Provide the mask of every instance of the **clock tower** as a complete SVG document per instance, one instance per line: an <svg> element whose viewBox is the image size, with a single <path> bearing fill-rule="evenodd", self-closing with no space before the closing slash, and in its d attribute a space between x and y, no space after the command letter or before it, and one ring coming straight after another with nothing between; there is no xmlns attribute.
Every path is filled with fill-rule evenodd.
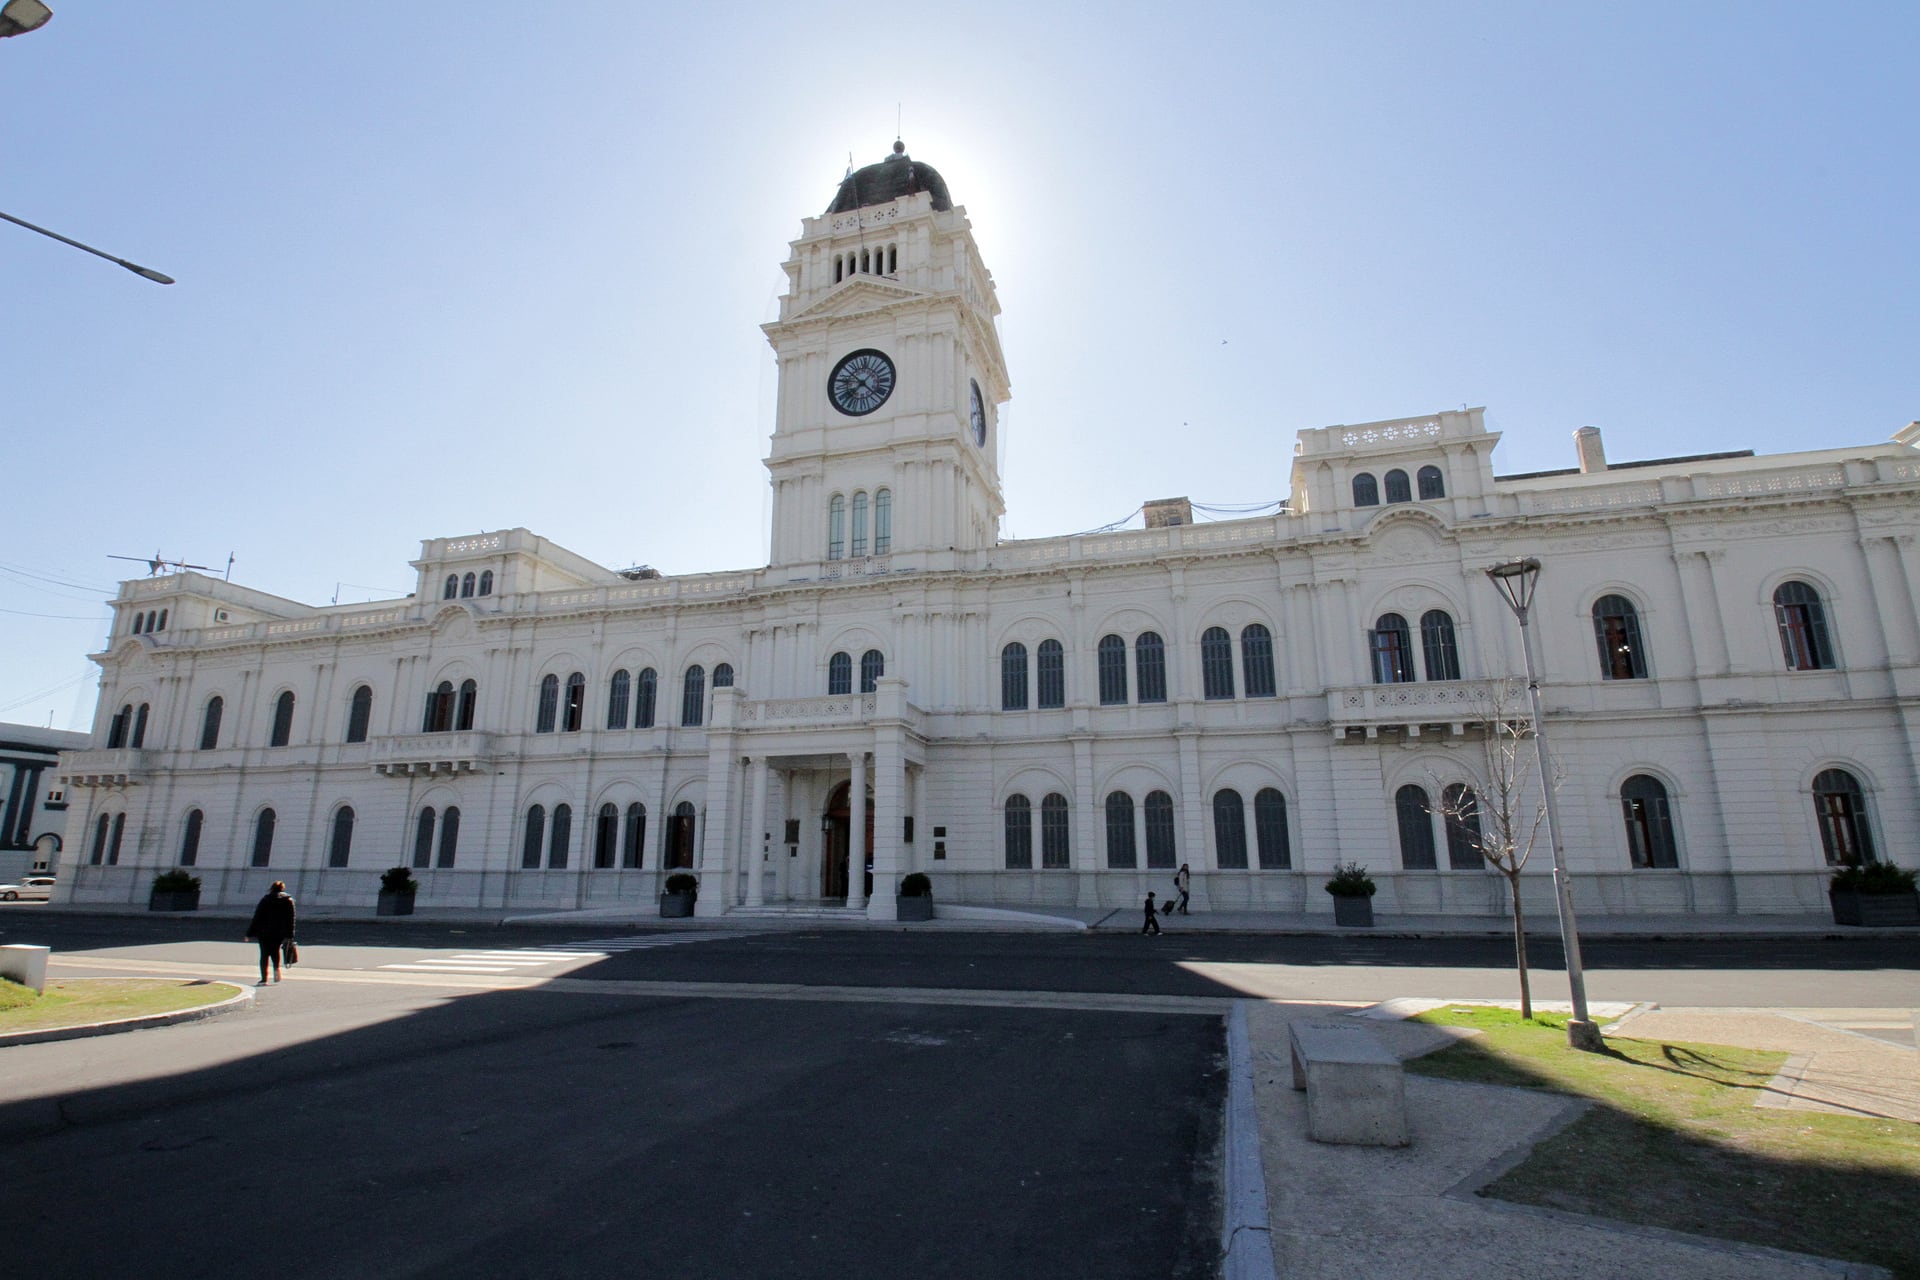
<svg viewBox="0 0 1920 1280"><path fill-rule="evenodd" d="M848 175L821 216L806 219L783 267L789 280L776 321L763 326L780 367L776 423L767 462L773 488L772 565L804 578L847 576L893 569L952 567L964 553L994 545L1003 506L997 463L998 408L1009 397L1009 383L994 321L999 309L991 276L981 259L963 208L954 207L942 178L932 167L912 160L897 141L892 156Z"/></svg>

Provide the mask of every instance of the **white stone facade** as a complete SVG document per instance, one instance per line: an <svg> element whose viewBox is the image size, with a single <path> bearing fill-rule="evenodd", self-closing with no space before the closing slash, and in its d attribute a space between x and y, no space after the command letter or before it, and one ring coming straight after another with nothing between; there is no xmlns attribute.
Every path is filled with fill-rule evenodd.
<svg viewBox="0 0 1920 1280"><path fill-rule="evenodd" d="M1379 882L1381 911L1501 912L1503 883L1480 867L1451 869L1445 820L1405 810L1402 788L1485 787L1478 729L1492 687L1523 670L1518 628L1483 569L1525 555L1545 564L1532 621L1570 865L1585 912L1769 912L1818 909L1830 860L1865 855L1905 861L1915 838L1920 640L1914 538L1920 527L1920 426L1882 444L1769 457L1729 454L1607 467L1596 434L1581 434L1578 471L1497 478L1481 410L1298 433L1289 506L1276 516L1194 525L1168 505L1146 530L1002 543L995 412L1011 392L993 321L999 305L961 208L939 209L926 192L806 221L786 266L790 288L768 333L780 370L770 565L736 573L666 577L614 573L518 528L422 544L415 595L375 605L316 609L190 572L123 584L91 747L63 760L72 813L60 894L83 903L137 901L156 871L190 861L210 902L249 900L278 878L307 902L370 904L380 869L415 865L423 907L649 907L676 863L700 878L699 912L839 898L887 920L901 875L927 872L940 902L1132 907L1190 863L1196 905L1332 913L1321 884L1337 862L1363 862ZM848 356L880 354L883 382L854 386L856 414L834 407L829 384ZM848 834L871 823L872 885L846 875ZM1528 869L1542 910L1552 907L1545 847Z"/></svg>

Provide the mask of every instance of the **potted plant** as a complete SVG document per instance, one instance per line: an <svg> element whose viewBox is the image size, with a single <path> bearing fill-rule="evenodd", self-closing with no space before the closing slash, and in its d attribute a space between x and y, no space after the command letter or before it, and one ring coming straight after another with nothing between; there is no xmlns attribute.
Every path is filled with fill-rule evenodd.
<svg viewBox="0 0 1920 1280"><path fill-rule="evenodd" d="M1920 924L1920 892L1916 892L1916 871L1884 862L1840 866L1830 879L1829 898L1834 920L1838 924L1858 926L1910 925Z"/></svg>
<svg viewBox="0 0 1920 1280"><path fill-rule="evenodd" d="M381 874L381 885L377 900L377 916L401 916L413 914L416 895L420 885L406 866L394 866Z"/></svg>
<svg viewBox="0 0 1920 1280"><path fill-rule="evenodd" d="M669 876L660 897L660 915L664 918L686 918L693 916L699 881L694 875L681 872Z"/></svg>
<svg viewBox="0 0 1920 1280"><path fill-rule="evenodd" d="M1373 923L1371 900L1376 891L1376 886L1364 867L1354 863L1338 864L1324 887L1334 900L1336 924L1342 926L1371 927Z"/></svg>
<svg viewBox="0 0 1920 1280"><path fill-rule="evenodd" d="M188 911L197 910L202 880L180 869L172 869L157 874L152 883L149 900L149 911Z"/></svg>
<svg viewBox="0 0 1920 1280"><path fill-rule="evenodd" d="M933 913L933 903L930 880L924 873L914 872L903 877L899 884L896 899L897 920L918 922L931 920Z"/></svg>

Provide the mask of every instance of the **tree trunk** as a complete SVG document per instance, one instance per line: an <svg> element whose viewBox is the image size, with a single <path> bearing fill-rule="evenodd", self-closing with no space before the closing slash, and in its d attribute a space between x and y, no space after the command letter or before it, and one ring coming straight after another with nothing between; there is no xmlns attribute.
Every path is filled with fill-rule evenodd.
<svg viewBox="0 0 1920 1280"><path fill-rule="evenodd" d="M1524 1020L1532 1020L1532 1014L1523 912L1519 874L1515 872L1508 875L1513 908L1515 953L1521 996L1521 1011Z"/></svg>

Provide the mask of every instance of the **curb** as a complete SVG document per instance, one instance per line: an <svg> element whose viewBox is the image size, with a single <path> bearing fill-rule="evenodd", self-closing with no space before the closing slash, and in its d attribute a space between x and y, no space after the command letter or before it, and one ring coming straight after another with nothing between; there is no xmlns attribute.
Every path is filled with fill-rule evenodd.
<svg viewBox="0 0 1920 1280"><path fill-rule="evenodd" d="M254 993L250 988L236 986L234 994L227 999L210 1004L171 1012L40 1030L0 1034L0 1049L17 1045L36 1044L86 1038L148 1028L174 1025L208 1018L235 1011L254 1002ZM217 985L235 985L219 980L202 980Z"/></svg>
<svg viewBox="0 0 1920 1280"><path fill-rule="evenodd" d="M1222 1275L1225 1280L1274 1280L1276 1269L1272 1246L1267 1185L1254 1092L1253 1069L1245 1000L1235 1000L1227 1021L1229 1073L1224 1144L1224 1208L1222 1228Z"/></svg>

